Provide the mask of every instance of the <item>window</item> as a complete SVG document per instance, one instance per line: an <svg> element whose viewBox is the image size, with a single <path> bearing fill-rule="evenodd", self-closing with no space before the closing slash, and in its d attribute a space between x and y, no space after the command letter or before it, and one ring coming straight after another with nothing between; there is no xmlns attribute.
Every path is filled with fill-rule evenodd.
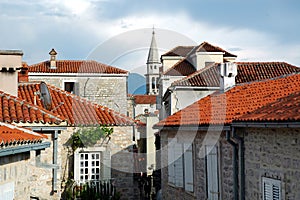
<svg viewBox="0 0 300 200"><path fill-rule="evenodd" d="M262 181L263 185L263 200L281 200L281 181L279 180L263 177Z"/></svg>
<svg viewBox="0 0 300 200"><path fill-rule="evenodd" d="M74 165L74 169L75 181L81 182L83 183L87 181L95 180L108 179L110 178L110 153L108 152L77 152L79 153L75 153Z"/></svg>
<svg viewBox="0 0 300 200"><path fill-rule="evenodd" d="M156 81L155 83L155 77L152 77L152 89L155 89L155 85Z"/></svg>
<svg viewBox="0 0 300 200"><path fill-rule="evenodd" d="M76 82L64 82L64 90L70 92L70 93L78 95L79 93L79 84Z"/></svg>
<svg viewBox="0 0 300 200"><path fill-rule="evenodd" d="M173 185L177 187L181 187L185 189L186 191L193 192L194 187L193 186L193 154L192 145L190 144L185 144L173 142L177 139L169 138L168 149L168 182Z"/></svg>
<svg viewBox="0 0 300 200"><path fill-rule="evenodd" d="M99 180L100 178L100 153L79 153L79 164L80 162L79 169L79 178L80 182L84 182L92 180Z"/></svg>
<svg viewBox="0 0 300 200"><path fill-rule="evenodd" d="M11 200L14 199L14 182L9 182L11 183L6 183L2 185L0 185L0 195L1 199L7 200Z"/></svg>
<svg viewBox="0 0 300 200"><path fill-rule="evenodd" d="M206 169L207 187L207 191L208 199L211 200L218 200L219 198L219 182L218 163L218 156L217 147L215 146L206 146Z"/></svg>

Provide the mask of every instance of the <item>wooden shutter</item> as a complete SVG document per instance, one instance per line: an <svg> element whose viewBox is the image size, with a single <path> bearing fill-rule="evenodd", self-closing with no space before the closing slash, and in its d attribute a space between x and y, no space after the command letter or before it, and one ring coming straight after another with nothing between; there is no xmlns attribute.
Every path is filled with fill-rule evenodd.
<svg viewBox="0 0 300 200"><path fill-rule="evenodd" d="M79 95L80 95L79 86L79 82L74 82L74 94Z"/></svg>
<svg viewBox="0 0 300 200"><path fill-rule="evenodd" d="M111 158L110 151L103 151L102 154L102 178L105 179L110 179L111 177Z"/></svg>
<svg viewBox="0 0 300 200"><path fill-rule="evenodd" d="M174 144L170 141L172 141L172 138L168 138L168 182L172 184L175 184L175 180L174 163L174 159L175 161L174 154Z"/></svg>
<svg viewBox="0 0 300 200"><path fill-rule="evenodd" d="M183 153L182 144L180 144L176 143L175 146L174 152L175 156L175 160L176 159L174 163L175 173L175 185L179 187L183 187Z"/></svg>
<svg viewBox="0 0 300 200"><path fill-rule="evenodd" d="M207 187L208 199L211 200L218 200L219 198L219 191L218 178L219 180L218 173L218 159L217 150L216 146L206 146L206 151L207 157L206 155L207 161L207 166L206 164L207 170Z"/></svg>
<svg viewBox="0 0 300 200"><path fill-rule="evenodd" d="M281 182L282 181L269 178L263 177L263 200L281 200Z"/></svg>
<svg viewBox="0 0 300 200"><path fill-rule="evenodd" d="M184 149L186 149L185 153L184 154L184 178L185 190L188 191L193 192L194 187L193 186L193 157L192 144L184 144Z"/></svg>

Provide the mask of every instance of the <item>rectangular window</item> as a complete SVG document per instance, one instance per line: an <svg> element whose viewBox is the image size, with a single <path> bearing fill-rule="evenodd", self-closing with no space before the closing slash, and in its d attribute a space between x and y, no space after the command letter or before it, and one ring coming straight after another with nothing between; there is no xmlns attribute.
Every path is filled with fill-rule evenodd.
<svg viewBox="0 0 300 200"><path fill-rule="evenodd" d="M264 177L262 178L263 188L263 200L281 200L281 181L279 180Z"/></svg>
<svg viewBox="0 0 300 200"><path fill-rule="evenodd" d="M193 192L194 187L193 186L193 153L192 145L190 144L186 144L173 142L177 139L169 138L168 141L168 174L168 182L173 185L184 188L186 191Z"/></svg>
<svg viewBox="0 0 300 200"><path fill-rule="evenodd" d="M218 156L217 147L215 146L206 146L206 169L207 189L208 199L211 200L218 200L219 198L219 182L218 163Z"/></svg>
<svg viewBox="0 0 300 200"><path fill-rule="evenodd" d="M83 152L81 153L76 153L74 163L75 161L75 169L74 167L75 173L75 180L83 183L87 181L96 180L100 180L101 178L101 156L100 152Z"/></svg>
<svg viewBox="0 0 300 200"><path fill-rule="evenodd" d="M0 199L7 200L13 200L14 198L14 182L9 182L11 183L7 183L0 185Z"/></svg>
<svg viewBox="0 0 300 200"><path fill-rule="evenodd" d="M75 82L64 82L64 90L69 92L73 94L79 95L79 83Z"/></svg>

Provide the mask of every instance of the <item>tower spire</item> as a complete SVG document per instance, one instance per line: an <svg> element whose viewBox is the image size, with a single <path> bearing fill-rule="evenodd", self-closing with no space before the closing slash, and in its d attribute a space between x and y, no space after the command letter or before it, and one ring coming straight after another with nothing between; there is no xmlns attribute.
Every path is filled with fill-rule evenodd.
<svg viewBox="0 0 300 200"><path fill-rule="evenodd" d="M158 49L157 47L155 35L155 31L154 26L153 26L151 43L148 55L147 64L147 69L146 80L147 88L146 86L147 92L147 94L158 94L159 84L158 86L159 72L159 68L161 65L159 57Z"/></svg>
<svg viewBox="0 0 300 200"><path fill-rule="evenodd" d="M156 42L155 33L154 27L153 25L152 38L150 48L148 55L148 57L147 64L152 63L160 63L159 61L159 57L158 50Z"/></svg>

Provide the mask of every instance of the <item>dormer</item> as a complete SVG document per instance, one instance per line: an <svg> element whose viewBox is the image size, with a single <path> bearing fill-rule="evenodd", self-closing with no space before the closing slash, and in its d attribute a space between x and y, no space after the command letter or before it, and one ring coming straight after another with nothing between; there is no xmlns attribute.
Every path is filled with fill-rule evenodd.
<svg viewBox="0 0 300 200"><path fill-rule="evenodd" d="M50 57L50 69L56 69L56 57L57 53L53 47L52 49L49 53Z"/></svg>
<svg viewBox="0 0 300 200"><path fill-rule="evenodd" d="M233 62L234 62L237 56L228 52L221 48L210 44L207 42L203 42L192 50L188 57L189 61L199 70L205 67L214 63Z"/></svg>

